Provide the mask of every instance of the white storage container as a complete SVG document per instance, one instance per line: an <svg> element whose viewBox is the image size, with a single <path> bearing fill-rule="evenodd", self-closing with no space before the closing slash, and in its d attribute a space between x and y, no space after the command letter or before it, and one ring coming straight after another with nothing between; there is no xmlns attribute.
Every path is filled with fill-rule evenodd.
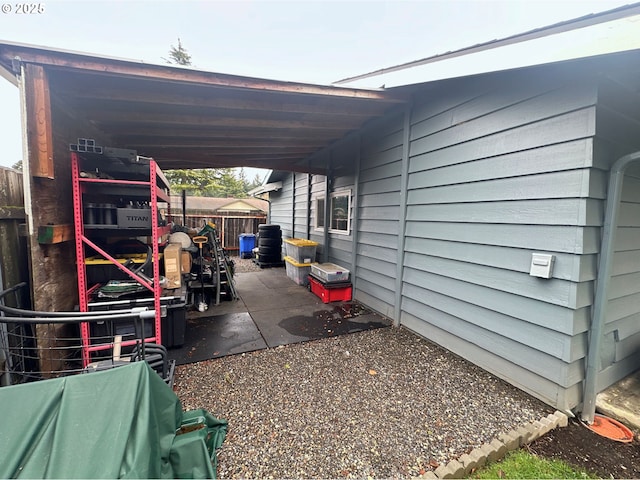
<svg viewBox="0 0 640 480"><path fill-rule="evenodd" d="M345 282L349 280L349 270L346 269L338 265L331 263L323 263L319 264L311 264L311 274L326 283L339 282Z"/></svg>

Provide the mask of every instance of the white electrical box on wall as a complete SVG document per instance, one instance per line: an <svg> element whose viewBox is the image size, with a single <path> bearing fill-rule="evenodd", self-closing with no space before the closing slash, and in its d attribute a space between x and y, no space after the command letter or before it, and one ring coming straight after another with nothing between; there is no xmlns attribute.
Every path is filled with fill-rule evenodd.
<svg viewBox="0 0 640 480"><path fill-rule="evenodd" d="M530 275L542 278L551 278L553 271L553 266L555 259L555 255L534 253L533 252L532 257L530 271Z"/></svg>

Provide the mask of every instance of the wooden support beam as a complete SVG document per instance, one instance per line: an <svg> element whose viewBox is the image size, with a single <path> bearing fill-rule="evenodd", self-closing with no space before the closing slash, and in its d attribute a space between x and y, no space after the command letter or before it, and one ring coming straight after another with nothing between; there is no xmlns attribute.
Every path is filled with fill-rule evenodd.
<svg viewBox="0 0 640 480"><path fill-rule="evenodd" d="M24 207L12 206L0 206L0 220L24 220L26 217Z"/></svg>
<svg viewBox="0 0 640 480"><path fill-rule="evenodd" d="M38 177L54 179L53 150L53 142L51 118L51 110L49 86L47 75L42 66L27 64L25 68L24 79L24 87L26 91L26 116L28 135L30 175Z"/></svg>
<svg viewBox="0 0 640 480"><path fill-rule="evenodd" d="M72 224L60 224L58 225L46 225L38 227L38 243L43 244L54 244L74 240L74 229Z"/></svg>

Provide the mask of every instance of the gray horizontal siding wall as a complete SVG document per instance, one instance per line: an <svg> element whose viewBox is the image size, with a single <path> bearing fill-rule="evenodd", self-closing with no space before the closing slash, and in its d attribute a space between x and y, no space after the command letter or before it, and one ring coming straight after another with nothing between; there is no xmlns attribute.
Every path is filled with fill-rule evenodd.
<svg viewBox="0 0 640 480"><path fill-rule="evenodd" d="M619 216L614 247L613 265L601 356L603 370L599 375L597 388L602 389L619 380L640 367L640 168L632 165L625 176L619 210ZM605 168L622 155L640 150L640 95L636 89L627 88L614 77L602 79L599 88L599 94L597 124L597 139L602 158L598 167Z"/></svg>
<svg viewBox="0 0 640 480"><path fill-rule="evenodd" d="M400 197L403 133L403 114L396 114L363 132L361 142L358 209L357 221L358 237L356 249L355 290L354 297L393 320L395 315L396 267L398 263L398 234L400 226Z"/></svg>
<svg viewBox="0 0 640 480"><path fill-rule="evenodd" d="M432 85L412 105L409 133L404 131L402 114L394 113L360 131L359 147L344 143L322 153L332 158L332 191L343 188L359 192L353 203L355 236L330 235L326 246L324 232L315 228L315 197L325 195L325 176L311 175L310 238L319 242L319 255L326 249L330 261L352 266L355 299L393 319L396 312L398 244L404 244L399 311L401 324L464 357L557 408L570 409L580 404L608 171L613 159L640 147L640 99L636 93L621 91L617 83L583 75L580 80L559 75L533 75L529 72L496 75L485 80L461 79ZM627 174L624 187L603 353L604 369L599 379L601 389L638 365L640 342L640 169ZM556 260L552 279L541 279L529 275L532 252L552 253ZM286 186L271 206L276 218L293 218L291 199L287 207ZM408 152L406 196L402 195L403 152ZM304 211L296 204L295 225ZM357 157L361 169L352 171ZM296 203L305 196L300 190Z"/></svg>
<svg viewBox="0 0 640 480"><path fill-rule="evenodd" d="M401 316L401 323L557 407L570 409L580 402L596 258L606 180L606 173L592 169L597 87L595 79L563 84L549 79L516 75L502 83L476 83L460 81L458 87L429 92L429 99L414 105L411 124ZM528 275L533 251L556 255L554 278L546 280Z"/></svg>
<svg viewBox="0 0 640 480"><path fill-rule="evenodd" d="M357 137L352 137L347 138L331 149L332 182L330 190L330 193L349 193L350 197L350 210L348 213L350 219L354 218L354 209L357 204L357 199L354 198L355 186L355 167L357 163L358 150L360 147ZM339 265L351 271L355 270L352 255L352 250L353 230L355 226L352 221L350 226L350 230L348 234L329 232L328 257L328 261ZM326 206L330 207L330 200L329 199Z"/></svg>
<svg viewBox="0 0 640 480"><path fill-rule="evenodd" d="M315 199L319 197L325 197L325 188L326 176L322 175L313 175L311 179L311 203L309 207L311 210L311 216L310 223L311 221L309 239L318 243L317 250L317 259L319 262L322 258L325 250L324 243L324 231L320 229L315 228L317 216L323 217L324 212L317 212Z"/></svg>
<svg viewBox="0 0 640 480"><path fill-rule="evenodd" d="M270 223L280 225L282 232L282 238L292 238L292 221L293 217L292 213L293 209L293 192L291 176L289 176L282 180L283 187L281 190L270 193Z"/></svg>
<svg viewBox="0 0 640 480"><path fill-rule="evenodd" d="M291 176L294 178L294 218L293 237L307 239L309 230L308 211L309 213L308 206L310 201L309 188L309 175L302 173L296 173Z"/></svg>

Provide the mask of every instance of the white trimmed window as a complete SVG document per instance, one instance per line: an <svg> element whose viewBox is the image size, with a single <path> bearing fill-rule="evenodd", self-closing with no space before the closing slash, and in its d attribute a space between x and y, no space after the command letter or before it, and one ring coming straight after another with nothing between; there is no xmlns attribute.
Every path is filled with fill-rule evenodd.
<svg viewBox="0 0 640 480"><path fill-rule="evenodd" d="M331 195L330 208L330 232L335 233L346 234L348 235L350 231L351 195L351 191L349 190L332 193Z"/></svg>
<svg viewBox="0 0 640 480"><path fill-rule="evenodd" d="M325 225L324 226L325 218L325 197L316 197L315 202L315 225L314 225L316 229L323 230Z"/></svg>

